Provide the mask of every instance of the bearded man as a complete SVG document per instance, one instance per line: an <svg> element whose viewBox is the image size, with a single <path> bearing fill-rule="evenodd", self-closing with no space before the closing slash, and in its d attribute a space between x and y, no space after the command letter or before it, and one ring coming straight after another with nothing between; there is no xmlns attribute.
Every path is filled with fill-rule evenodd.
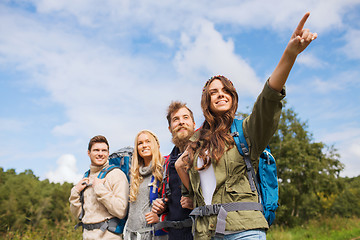
<svg viewBox="0 0 360 240"><path fill-rule="evenodd" d="M169 105L167 113L168 128L172 135L172 141L175 145L166 162L164 168L165 173L168 178L168 189L161 192L168 192L154 201L152 211L158 214L160 214L167 211L167 222L170 222L167 226L169 240L192 240L193 238L191 230L191 220L188 216L193 208L193 203L191 199L182 195L181 188L182 183L175 168L175 162L181 155L185 149L191 136L192 136L195 130L195 123L192 111L185 105L187 104L178 101L174 101Z"/></svg>

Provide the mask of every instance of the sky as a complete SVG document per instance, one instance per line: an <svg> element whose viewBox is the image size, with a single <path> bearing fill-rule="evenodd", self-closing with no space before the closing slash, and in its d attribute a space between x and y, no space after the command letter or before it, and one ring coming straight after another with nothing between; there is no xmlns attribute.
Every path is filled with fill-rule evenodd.
<svg viewBox="0 0 360 240"><path fill-rule="evenodd" d="M286 84L287 92L287 107L294 110L301 121L306 122L314 142L321 142L336 148L345 167L340 176L355 177L360 173L360 0L304 0L300 1L234 0L209 1L199 0L168 1L92 0L0 0L0 7L0 166L5 170L13 168L18 173L30 168L40 179L48 179L53 182L78 182L90 163L87 153L87 145L91 137L100 134L106 136L110 144L110 153L124 146L133 146L135 136L141 129L149 129L156 133L160 141L162 154L169 154L173 146L166 118L166 110L172 100L179 100L187 103L194 113L197 127L203 122L200 100L203 84L213 75L223 75L232 80L239 94L239 112L249 112L265 82L275 68L297 24L308 10L311 14L304 27L318 34L318 38L298 57Z"/></svg>

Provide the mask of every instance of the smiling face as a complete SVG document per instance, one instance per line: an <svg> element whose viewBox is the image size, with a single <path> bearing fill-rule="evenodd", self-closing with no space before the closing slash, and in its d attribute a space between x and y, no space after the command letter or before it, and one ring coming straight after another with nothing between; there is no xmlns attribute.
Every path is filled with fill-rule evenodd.
<svg viewBox="0 0 360 240"><path fill-rule="evenodd" d="M100 166L104 165L107 161L109 156L109 151L108 146L106 143L102 142L98 142L93 144L90 150L88 150L88 156L89 156L91 161L91 165L96 166Z"/></svg>
<svg viewBox="0 0 360 240"><path fill-rule="evenodd" d="M174 143L177 147L182 148L187 143L189 139L193 134L195 130L195 123L192 117L190 112L187 108L183 107L178 110L178 111L171 114L171 118L170 123L169 130L172 134Z"/></svg>
<svg viewBox="0 0 360 240"><path fill-rule="evenodd" d="M211 82L209 86L210 102L210 110L216 115L218 115L226 112L230 110L232 106L232 98L230 94L226 89L223 84L219 79L216 79Z"/></svg>
<svg viewBox="0 0 360 240"><path fill-rule="evenodd" d="M138 136L137 145L137 150L139 155L144 161L144 165L146 166L151 162L152 158L152 149L153 145L149 136L147 133L142 133Z"/></svg>

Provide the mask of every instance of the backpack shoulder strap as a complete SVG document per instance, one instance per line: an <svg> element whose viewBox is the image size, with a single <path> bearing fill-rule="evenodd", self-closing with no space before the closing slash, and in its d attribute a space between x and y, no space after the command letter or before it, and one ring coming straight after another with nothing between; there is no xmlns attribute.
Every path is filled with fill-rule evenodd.
<svg viewBox="0 0 360 240"><path fill-rule="evenodd" d="M169 172L168 167L170 160L170 155L166 155L168 156L164 156L165 161L164 164L164 174L167 175L168 175L168 170Z"/></svg>
<svg viewBox="0 0 360 240"><path fill-rule="evenodd" d="M117 166L113 165L109 165L109 166L101 170L98 176L99 179L103 179L109 172L116 168L120 168ZM81 212L79 216L79 220L82 221L82 219L84 216L85 212L83 207L84 203L84 192L87 187L80 192L81 211ZM89 170L85 172L83 177L88 177L90 174L90 170Z"/></svg>
<svg viewBox="0 0 360 240"><path fill-rule="evenodd" d="M90 169L84 173L83 178L88 177L89 177L90 173Z"/></svg>
<svg viewBox="0 0 360 240"><path fill-rule="evenodd" d="M85 215L83 204L84 206L84 192L87 187L87 185L80 193L81 210L81 212L78 218L81 222L82 220L82 218L84 217L84 213ZM83 178L89 177L90 173L90 169L88 170L84 173Z"/></svg>
<svg viewBox="0 0 360 240"><path fill-rule="evenodd" d="M257 190L260 199L260 193L259 186L255 172L253 166L251 162L250 155L248 148L248 145L245 138L243 131L243 120L234 119L234 120L231 126L231 135L232 135L239 153L244 157L244 160L246 165L247 173L251 189L253 192Z"/></svg>
<svg viewBox="0 0 360 240"><path fill-rule="evenodd" d="M164 165L163 176L162 185L162 190L161 194L162 198L168 197L171 194L169 184L169 171L168 167L170 160L170 155L166 155L168 156L164 156L165 161Z"/></svg>
<svg viewBox="0 0 360 240"><path fill-rule="evenodd" d="M239 152L242 156L244 156L243 147L245 147L247 152L248 150L248 146L244 135L242 126L243 124L243 120L235 119L234 120L231 126L231 135L233 136L234 140ZM243 144L244 146L242 147L241 145Z"/></svg>
<svg viewBox="0 0 360 240"><path fill-rule="evenodd" d="M115 165L109 165L109 166L101 170L98 176L99 180L100 179L106 178L104 177L111 171L117 168L120 169L120 167Z"/></svg>

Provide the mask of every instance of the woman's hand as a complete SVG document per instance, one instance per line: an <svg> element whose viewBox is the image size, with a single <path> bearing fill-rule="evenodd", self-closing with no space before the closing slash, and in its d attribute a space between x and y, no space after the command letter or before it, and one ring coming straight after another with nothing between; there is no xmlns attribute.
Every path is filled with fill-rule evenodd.
<svg viewBox="0 0 360 240"><path fill-rule="evenodd" d="M310 29L305 29L303 28L310 14L308 11L303 17L294 31L287 46L286 50L290 53L298 55L299 54L314 40L317 38L317 33L313 33L308 30Z"/></svg>
<svg viewBox="0 0 360 240"><path fill-rule="evenodd" d="M303 17L299 23L297 27L293 33L287 46L279 62L271 76L268 83L271 88L279 92L282 90L286 82L290 72L297 57L311 42L317 38L317 33L312 33L307 29L303 29L304 25L310 14L308 11Z"/></svg>
<svg viewBox="0 0 360 240"><path fill-rule="evenodd" d="M163 200L162 198L158 198L154 200L152 204L153 204L152 208L152 212L158 214L162 214L166 209L166 205ZM166 203L168 200L166 197L165 199Z"/></svg>
<svg viewBox="0 0 360 240"><path fill-rule="evenodd" d="M152 224L157 223L159 222L159 218L157 214L153 212L149 212L145 214L145 219L147 222L147 224Z"/></svg>

